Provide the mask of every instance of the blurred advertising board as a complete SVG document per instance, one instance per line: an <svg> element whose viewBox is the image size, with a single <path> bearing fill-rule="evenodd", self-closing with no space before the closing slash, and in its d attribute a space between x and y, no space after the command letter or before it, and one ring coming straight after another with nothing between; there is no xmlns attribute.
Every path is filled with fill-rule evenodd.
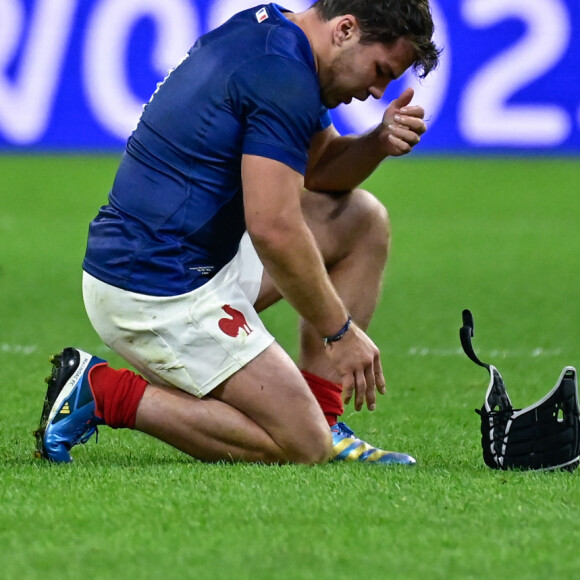
<svg viewBox="0 0 580 580"><path fill-rule="evenodd" d="M235 12L259 3L243 0L0 0L0 152L30 151L39 152L120 151L157 84L181 58L199 35L221 23ZM391 85L382 101L355 102L332 111L335 123L342 133L361 132L379 122L386 104L408 85L417 89L414 102L424 105L429 129L420 147L423 153L541 153L573 155L580 153L580 3L576 0L430 0L437 27L436 41L443 49L440 67L421 83L410 73ZM309 1L289 0L280 4L295 11L309 7Z"/></svg>

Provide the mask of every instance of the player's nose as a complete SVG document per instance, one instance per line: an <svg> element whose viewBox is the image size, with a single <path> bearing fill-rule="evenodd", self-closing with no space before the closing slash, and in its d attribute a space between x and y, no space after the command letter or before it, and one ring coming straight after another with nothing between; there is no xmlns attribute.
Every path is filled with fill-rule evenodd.
<svg viewBox="0 0 580 580"><path fill-rule="evenodd" d="M372 85L368 89L369 94L376 99L381 99L384 94L389 83L388 79L387 81L383 82L377 81Z"/></svg>
<svg viewBox="0 0 580 580"><path fill-rule="evenodd" d="M385 91L386 87L382 88L383 87L371 86L373 87L369 87L368 91L371 96L376 99L381 99Z"/></svg>

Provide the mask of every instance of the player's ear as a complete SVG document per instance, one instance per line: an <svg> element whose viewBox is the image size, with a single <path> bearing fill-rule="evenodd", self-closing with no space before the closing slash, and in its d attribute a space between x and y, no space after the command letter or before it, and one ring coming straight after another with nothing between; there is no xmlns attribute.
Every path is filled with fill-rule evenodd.
<svg viewBox="0 0 580 580"><path fill-rule="evenodd" d="M334 41L337 46L341 46L346 42L353 39L358 35L359 31L358 23L355 16L349 14L338 17L335 23L334 30Z"/></svg>

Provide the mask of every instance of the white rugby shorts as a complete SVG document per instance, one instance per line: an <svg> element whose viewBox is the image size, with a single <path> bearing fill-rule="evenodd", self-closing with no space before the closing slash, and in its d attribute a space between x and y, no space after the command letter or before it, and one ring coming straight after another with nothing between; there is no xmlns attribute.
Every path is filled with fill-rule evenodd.
<svg viewBox="0 0 580 580"><path fill-rule="evenodd" d="M83 294L86 311L93 326L103 342L125 359L150 383L176 387L199 397L204 396L256 357L273 343L274 339L264 326L253 306L258 296L263 271L263 267L246 232L233 260L201 287L189 293L168 297L149 296L120 289L105 283L84 272L83 279Z"/></svg>

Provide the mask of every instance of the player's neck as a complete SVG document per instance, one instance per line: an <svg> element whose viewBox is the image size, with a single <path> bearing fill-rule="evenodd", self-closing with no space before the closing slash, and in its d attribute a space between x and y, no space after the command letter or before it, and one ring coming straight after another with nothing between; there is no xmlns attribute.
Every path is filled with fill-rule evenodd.
<svg viewBox="0 0 580 580"><path fill-rule="evenodd" d="M284 14L288 19L299 27L305 34L310 44L317 71L319 70L319 57L317 47L317 36L321 32L320 27L323 23L319 18L315 9L311 8L305 11L296 13L288 12Z"/></svg>

